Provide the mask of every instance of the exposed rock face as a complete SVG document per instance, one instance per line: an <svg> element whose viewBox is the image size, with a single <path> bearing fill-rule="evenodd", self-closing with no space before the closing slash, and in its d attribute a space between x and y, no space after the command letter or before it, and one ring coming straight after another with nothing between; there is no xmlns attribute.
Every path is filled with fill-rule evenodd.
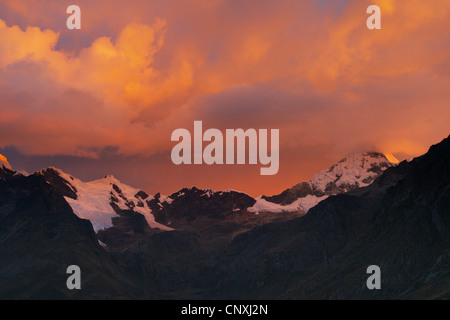
<svg viewBox="0 0 450 320"><path fill-rule="evenodd" d="M9 179L18 174L17 173L17 172L10 169L6 167L2 166L0 166L0 179Z"/></svg>
<svg viewBox="0 0 450 320"><path fill-rule="evenodd" d="M40 172L40 173L45 179L48 183L52 185L56 190L58 192L65 197L71 198L72 199L77 200L77 191L76 187L71 184L71 180L73 182L75 178L68 176L69 178L68 180L64 179L60 173L60 170L53 168L48 168Z"/></svg>
<svg viewBox="0 0 450 320"><path fill-rule="evenodd" d="M192 188L185 188L167 197L162 197L158 193L153 200L149 201L149 205L152 209L158 221L172 225L177 225L179 220L186 221L192 221L200 217L207 217L215 219L224 219L231 215L235 215L236 213L249 207L255 203L254 199L246 194L234 191L220 191L204 190L194 187Z"/></svg>
<svg viewBox="0 0 450 320"><path fill-rule="evenodd" d="M208 189L204 190L193 187L191 188L185 188L169 196L162 196L158 194L151 200L147 201L148 205L152 210L157 222L164 224L178 230L186 230L195 232L202 235L204 239L213 239L219 243L227 242L237 233L249 230L254 223L255 216L253 213L249 213L246 209L254 204L256 200L246 194L235 191L215 191Z"/></svg>

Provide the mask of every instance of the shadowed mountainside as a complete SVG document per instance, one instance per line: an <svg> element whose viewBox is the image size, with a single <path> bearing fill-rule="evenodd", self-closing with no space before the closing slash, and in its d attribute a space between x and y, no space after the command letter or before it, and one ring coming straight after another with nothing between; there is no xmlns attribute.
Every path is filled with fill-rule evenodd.
<svg viewBox="0 0 450 320"><path fill-rule="evenodd" d="M91 224L88 220L79 219L61 195L41 177L15 175L6 180L0 180L0 299L60 299L71 298L75 299L96 298L100 299L107 298L139 297L143 292L135 278L112 260L108 253L100 246ZM67 290L66 281L69 276L66 272L69 265L80 265L82 272L82 290Z"/></svg>
<svg viewBox="0 0 450 320"><path fill-rule="evenodd" d="M85 298L126 299L412 299L450 299L450 137L433 147L423 156L388 169L369 186L327 198L311 209L307 215L288 221L264 224L241 233L219 246L193 229L153 232L142 230L134 240L102 248L90 222L77 217L58 190L38 175L24 177L4 168L0 186L0 299L81 299ZM66 267L73 264L79 265L82 271L82 290L77 292L66 289ZM378 265L381 269L381 290L368 290L366 268L371 265ZM170 213L188 221L194 207L187 207L180 198L180 211ZM200 201L206 197L202 191L191 189L194 198ZM121 221L135 225L134 217ZM225 211L231 213L237 209L231 206ZM220 221L220 216L208 221Z"/></svg>

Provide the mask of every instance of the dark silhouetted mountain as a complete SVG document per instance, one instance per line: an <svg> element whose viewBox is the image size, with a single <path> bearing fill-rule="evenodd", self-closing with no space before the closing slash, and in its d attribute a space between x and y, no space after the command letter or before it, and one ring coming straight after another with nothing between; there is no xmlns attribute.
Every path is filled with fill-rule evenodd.
<svg viewBox="0 0 450 320"><path fill-rule="evenodd" d="M0 298L67 298L243 299L433 299L450 298L450 137L431 147L426 154L411 161L388 167L370 167L379 175L373 182L364 179L368 185L328 197L309 210L308 214L285 221L272 222L272 217L248 211L256 204L255 199L236 191L218 192L194 188L184 189L167 197L159 195L152 196L122 184L111 176L86 185L55 171L27 176L7 173L0 183ZM65 287L65 268L73 263L79 265L84 275L81 292L68 291ZM367 269L372 264L381 268L381 290L370 290L366 287ZM97 214L91 222L76 215L77 209ZM108 228L93 229L94 222L107 224ZM166 230L151 227L152 223L176 229Z"/></svg>
<svg viewBox="0 0 450 320"><path fill-rule="evenodd" d="M228 235L228 237L236 232L247 230L244 223L249 215L254 217L253 213L249 213L245 210L254 204L255 200L247 194L231 190L225 191L215 191L208 189L200 189L194 187L190 188L185 188L169 196L163 197L158 193L152 200L148 201L148 205L151 209L157 221L161 223L177 229L183 229L197 232L208 238L215 237L222 235Z"/></svg>
<svg viewBox="0 0 450 320"><path fill-rule="evenodd" d="M387 170L370 186L328 198L310 210L306 216L287 222L268 224L237 236L229 247L221 254L217 267L223 270L220 279L213 287L221 289L211 291L207 295L226 298L317 299L349 299L450 298L450 164L450 137L438 144L431 147L428 153L409 162L404 162ZM368 290L366 286L367 275L366 270L369 265L377 265L381 268L382 290Z"/></svg>

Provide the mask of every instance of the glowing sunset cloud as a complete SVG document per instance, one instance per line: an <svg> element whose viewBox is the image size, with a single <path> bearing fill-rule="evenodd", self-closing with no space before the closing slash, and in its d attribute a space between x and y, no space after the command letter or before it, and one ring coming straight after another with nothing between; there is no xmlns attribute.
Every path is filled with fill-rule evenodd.
<svg viewBox="0 0 450 320"><path fill-rule="evenodd" d="M255 194L277 192L288 186L307 179L348 152L372 150L385 152L401 158L420 155L430 146L448 135L450 88L450 2L446 0L374 1L382 11L382 30L366 29L367 3L358 0L338 1L241 1L231 0L111 1L76 1L82 11L82 30L69 30L65 27L66 9L70 3L65 1L4 1L0 6L0 148L12 147L25 156L74 157L97 159L86 171L95 179L105 167L130 184L145 188L150 192L173 192L179 187L194 185L219 189L233 188ZM171 134L174 129L190 127L195 120L201 120L209 128L280 128L280 170L274 177L260 177L257 167L245 166L228 168L203 166L178 168L170 162ZM62 160L57 164L70 173L73 166ZM105 166L106 157L117 159L113 166Z"/></svg>

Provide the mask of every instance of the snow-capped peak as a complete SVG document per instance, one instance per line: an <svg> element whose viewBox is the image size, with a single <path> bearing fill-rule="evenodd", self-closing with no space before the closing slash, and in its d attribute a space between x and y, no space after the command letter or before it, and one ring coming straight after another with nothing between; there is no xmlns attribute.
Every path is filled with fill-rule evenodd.
<svg viewBox="0 0 450 320"><path fill-rule="evenodd" d="M103 178L87 182L84 182L66 173L59 169L50 167L37 173L47 177L48 182L57 186L61 186L61 181L58 182L54 177L55 173L62 179L66 192L68 187L72 194L65 195L66 200L72 208L75 214L81 218L90 220L96 232L100 230L112 227L112 218L118 216L117 210L133 211L142 214L151 228L157 228L163 230L172 230L172 229L156 222L151 210L145 200L151 200L153 197L147 197L144 200L140 195L145 193L139 190L121 182L112 175L108 175Z"/></svg>
<svg viewBox="0 0 450 320"><path fill-rule="evenodd" d="M400 162L393 154L389 153L384 153L384 155L388 161L394 164L398 164Z"/></svg>
<svg viewBox="0 0 450 320"><path fill-rule="evenodd" d="M0 155L0 168L3 167L8 168L6 169L12 170L12 168L8 161L7 162L7 158L1 154Z"/></svg>
<svg viewBox="0 0 450 320"><path fill-rule="evenodd" d="M328 169L320 172L313 177L309 182L311 185L321 191L325 192L335 185L338 188L344 188L346 192L357 187L367 186L387 168L393 165L386 157L384 154L375 152L368 152L366 153L352 153L348 154L342 159Z"/></svg>
<svg viewBox="0 0 450 320"><path fill-rule="evenodd" d="M396 162L391 162L384 154L377 152L367 152L365 153L350 153L329 168L318 173L311 179L305 182L302 182L284 191L281 194L269 197L263 196L257 199L257 203L253 207L248 209L251 212L285 212L300 211L304 213L321 201L332 195L343 193L358 188L367 186L373 182L386 169L396 164ZM392 155L391 159L396 159Z"/></svg>

